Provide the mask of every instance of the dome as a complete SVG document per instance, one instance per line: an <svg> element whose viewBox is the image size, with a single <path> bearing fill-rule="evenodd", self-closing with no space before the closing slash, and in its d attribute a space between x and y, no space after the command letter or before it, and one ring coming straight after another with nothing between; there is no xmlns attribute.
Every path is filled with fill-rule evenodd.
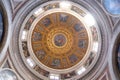
<svg viewBox="0 0 120 80"><path fill-rule="evenodd" d="M88 34L86 29L82 23L81 21L71 14L63 12L56 12L54 13L48 14L41 18L35 26L32 33L31 40L32 48L34 53L40 62L47 66L51 68L58 69L64 69L69 68L73 66L82 60L86 53L88 48L89 40Z"/></svg>
<svg viewBox="0 0 120 80"><path fill-rule="evenodd" d="M11 80L69 80L119 80L120 76L120 47L120 42L119 37L120 33L119 4L119 0L79 0L8 0L10 1L4 0L0 0L0 58L0 79Z"/></svg>
<svg viewBox="0 0 120 80"><path fill-rule="evenodd" d="M98 58L99 54L99 46L101 45L100 40L101 42L100 34L98 26L93 17L86 9L81 6L75 6L78 4L68 1L63 2L57 1L51 1L49 5L49 3L45 3L32 10L30 14L27 17L20 30L19 41L19 47L21 56L25 63L28 67L33 69L32 72L38 72L42 70L44 72L40 72L40 75L42 75L45 77L56 74L62 78L62 79L67 78L65 75L70 75L72 72L73 76L78 76L83 73L87 73L88 69L93 68L89 66L96 64L95 63Z"/></svg>

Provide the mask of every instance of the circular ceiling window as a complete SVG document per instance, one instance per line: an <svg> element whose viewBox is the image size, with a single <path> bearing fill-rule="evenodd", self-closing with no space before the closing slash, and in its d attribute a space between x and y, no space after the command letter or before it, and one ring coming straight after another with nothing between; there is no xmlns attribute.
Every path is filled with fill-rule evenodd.
<svg viewBox="0 0 120 80"><path fill-rule="evenodd" d="M18 80L17 77L16 73L9 69L5 68L6 69L2 69L0 72L0 80Z"/></svg>
<svg viewBox="0 0 120 80"><path fill-rule="evenodd" d="M119 70L120 72L120 45L119 43L117 50L118 54L117 55L118 60L117 58L118 62L117 60Z"/></svg>
<svg viewBox="0 0 120 80"><path fill-rule="evenodd" d="M10 29L8 21L8 19L7 15L8 15L4 5L2 1L0 3L0 63L1 61L1 64L4 59L6 55L6 53L8 46L7 48L8 44L8 43L10 39L9 39L11 34L10 33ZM9 34L8 35L8 33L9 33Z"/></svg>
<svg viewBox="0 0 120 80"><path fill-rule="evenodd" d="M115 15L119 15L120 13L120 0L103 0L103 4L106 10L111 14Z"/></svg>
<svg viewBox="0 0 120 80"><path fill-rule="evenodd" d="M91 14L84 8L72 2L66 1L52 1L41 5L32 11L31 12L27 17L22 25L20 32L19 39L19 47L22 58L27 65L30 70L34 72L38 72L39 74L49 78L52 79L54 75L58 78L65 79L69 78L73 76L78 76L86 72L86 73L93 67L97 60L99 56L99 54L101 43L101 38L99 29L95 20Z"/></svg>
<svg viewBox="0 0 120 80"><path fill-rule="evenodd" d="M116 51L116 55L114 55L118 58L114 59L117 61L114 62L118 62L114 64L117 69L115 70L119 73L117 74L120 74L120 38L116 39L118 40L116 46L117 44ZM119 77L120 77L120 76L119 75Z"/></svg>
<svg viewBox="0 0 120 80"><path fill-rule="evenodd" d="M3 35L3 15L1 14L3 14L1 10L0 11L0 42L1 42Z"/></svg>
<svg viewBox="0 0 120 80"><path fill-rule="evenodd" d="M3 26L4 22L3 20L4 14L3 16L3 11L0 7L0 46L3 47L2 45L4 44L2 42L4 37L3 36L4 26L3 28L4 24Z"/></svg>

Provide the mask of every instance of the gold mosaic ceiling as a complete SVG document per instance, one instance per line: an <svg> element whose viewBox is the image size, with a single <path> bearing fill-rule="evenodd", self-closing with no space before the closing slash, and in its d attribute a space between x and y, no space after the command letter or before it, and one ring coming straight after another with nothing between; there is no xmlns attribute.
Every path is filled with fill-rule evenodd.
<svg viewBox="0 0 120 80"><path fill-rule="evenodd" d="M45 16L41 19L40 20L36 25L32 33L32 37L31 40L33 51L36 56L40 62L48 67L55 69L66 69L71 67L75 65L81 61L85 55L88 48L89 38L88 39L88 34L86 29L80 20L74 16L70 14L62 12L55 12L57 13L52 13Z"/></svg>

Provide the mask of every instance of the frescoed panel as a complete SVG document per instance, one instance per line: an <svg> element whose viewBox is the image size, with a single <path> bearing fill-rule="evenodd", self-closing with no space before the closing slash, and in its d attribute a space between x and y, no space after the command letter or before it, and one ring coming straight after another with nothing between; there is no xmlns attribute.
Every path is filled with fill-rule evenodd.
<svg viewBox="0 0 120 80"><path fill-rule="evenodd" d="M82 10L77 7L73 6L72 9L74 11L80 14L82 14L80 15L84 17L86 13Z"/></svg>
<svg viewBox="0 0 120 80"><path fill-rule="evenodd" d="M26 42L22 42L23 52L25 56L26 57L30 56L29 51L28 53L27 43Z"/></svg>
<svg viewBox="0 0 120 80"><path fill-rule="evenodd" d="M61 79L65 79L70 78L76 75L75 71L65 74L61 74Z"/></svg>
<svg viewBox="0 0 120 80"><path fill-rule="evenodd" d="M27 50L27 42L23 42L22 45L23 50Z"/></svg>
<svg viewBox="0 0 120 80"><path fill-rule="evenodd" d="M78 57L74 54L73 53L70 57L69 55L69 59L71 63L73 63L77 61L78 59Z"/></svg>
<svg viewBox="0 0 120 80"><path fill-rule="evenodd" d="M98 41L98 37L96 28L95 27L91 27L91 30L93 38L94 41Z"/></svg>
<svg viewBox="0 0 120 80"><path fill-rule="evenodd" d="M65 74L61 74L61 79L64 79L71 78L71 77L69 73Z"/></svg>
<svg viewBox="0 0 120 80"><path fill-rule="evenodd" d="M44 9L47 10L55 8L58 8L60 6L56 3L54 4L50 4L46 6L44 6Z"/></svg>
<svg viewBox="0 0 120 80"><path fill-rule="evenodd" d="M33 35L33 41L38 41L42 40L42 34L37 32L34 32Z"/></svg>
<svg viewBox="0 0 120 80"><path fill-rule="evenodd" d="M85 40L79 40L78 45L79 48L85 48L86 42Z"/></svg>
<svg viewBox="0 0 120 80"><path fill-rule="evenodd" d="M42 26L38 25L37 24L37 29L38 31L43 32L45 30Z"/></svg>
<svg viewBox="0 0 120 80"><path fill-rule="evenodd" d="M92 52L91 51L90 55L85 64L85 66L89 66L92 62L94 58L94 53Z"/></svg>
<svg viewBox="0 0 120 80"><path fill-rule="evenodd" d="M36 18L32 15L27 22L25 26L25 29L30 30L28 29L32 26L31 25L35 19Z"/></svg>
<svg viewBox="0 0 120 80"><path fill-rule="evenodd" d="M28 21L31 23L35 20L35 17L32 15Z"/></svg>
<svg viewBox="0 0 120 80"><path fill-rule="evenodd" d="M42 22L45 27L48 27L51 23L50 18L45 18Z"/></svg>
<svg viewBox="0 0 120 80"><path fill-rule="evenodd" d="M47 10L52 9L52 5L48 5L44 7L46 11Z"/></svg>
<svg viewBox="0 0 120 80"><path fill-rule="evenodd" d="M60 14L60 21L62 22L66 22L68 18L69 17L65 14Z"/></svg>
<svg viewBox="0 0 120 80"><path fill-rule="evenodd" d="M60 59L53 59L52 64L50 65L57 67L61 66L60 65Z"/></svg>
<svg viewBox="0 0 120 80"><path fill-rule="evenodd" d="M76 72L75 71L68 73L71 75L69 76L73 76L72 77L76 75Z"/></svg>
<svg viewBox="0 0 120 80"><path fill-rule="evenodd" d="M74 29L77 33L78 32L84 29L80 24L76 24L74 25Z"/></svg>
<svg viewBox="0 0 120 80"><path fill-rule="evenodd" d="M54 38L54 42L56 46L62 46L66 43L66 39L64 35L60 34L56 35Z"/></svg>
<svg viewBox="0 0 120 80"><path fill-rule="evenodd" d="M49 76L49 72L45 70L41 69L40 75L41 74L47 77Z"/></svg>
<svg viewBox="0 0 120 80"><path fill-rule="evenodd" d="M35 70L39 73L47 77L48 77L49 73L49 72L44 70L37 65L37 66L34 67Z"/></svg>
<svg viewBox="0 0 120 80"><path fill-rule="evenodd" d="M44 58L46 54L44 50L40 50L36 52L36 55L40 58L38 59L43 59Z"/></svg>

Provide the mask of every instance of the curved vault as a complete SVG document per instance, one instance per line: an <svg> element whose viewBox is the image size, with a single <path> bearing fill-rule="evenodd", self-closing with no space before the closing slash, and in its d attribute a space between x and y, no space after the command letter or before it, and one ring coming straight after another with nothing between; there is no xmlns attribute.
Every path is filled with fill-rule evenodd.
<svg viewBox="0 0 120 80"><path fill-rule="evenodd" d="M11 44L14 44L10 47L10 53L14 52L12 53L14 54L10 54L13 63L17 70L20 74L25 73L27 73L21 76L25 78L26 79L31 79L35 78L36 80L39 79L46 79L44 80L51 79L79 79L83 78L83 79L90 79L90 77L91 76L95 76L93 75L99 70L95 68L101 67L100 61L104 61L106 54L105 55L107 48L107 38L108 33L106 31L106 25L108 26L107 22L103 21L102 17L98 17L98 15L103 16L93 8L86 5L91 5L86 2L82 1L79 1L78 4L71 1L51 1L43 3L42 4L39 0L37 3L37 1L33 3L26 8L25 6L25 11L18 14L15 19L20 18L15 22L14 26L16 26L14 30L13 38L12 39ZM94 72L91 75L90 72ZM29 75L33 75L30 78ZM88 78L84 75L89 76ZM93 15L93 13L96 14L96 15ZM82 6L85 5L87 6ZM99 56L102 55L104 56Z"/></svg>

